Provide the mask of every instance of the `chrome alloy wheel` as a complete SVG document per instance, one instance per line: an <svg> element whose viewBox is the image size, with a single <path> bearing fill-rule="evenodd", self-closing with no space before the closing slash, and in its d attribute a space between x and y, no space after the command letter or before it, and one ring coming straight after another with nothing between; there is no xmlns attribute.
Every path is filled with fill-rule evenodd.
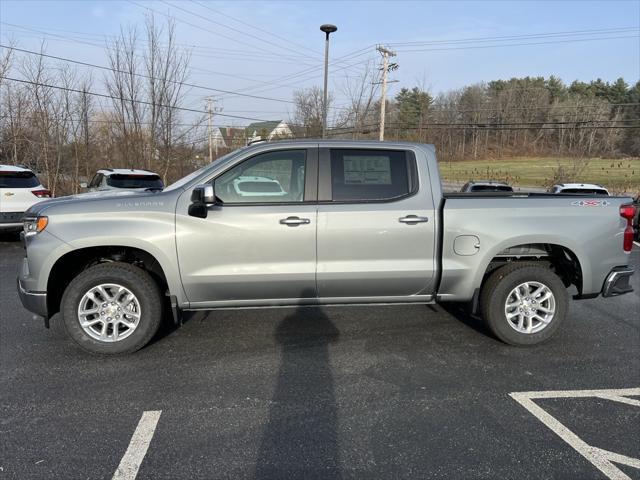
<svg viewBox="0 0 640 480"><path fill-rule="evenodd" d="M539 332L545 328L552 320L556 311L556 303L554 295L550 288L539 282L530 281L521 284L515 287L508 295L505 304L505 313L507 321L512 328L521 333L530 334Z"/></svg>
<svg viewBox="0 0 640 480"><path fill-rule="evenodd" d="M125 339L133 333L139 324L141 313L140 303L135 295L127 288L117 284L100 284L87 291L83 296L78 307L78 318L81 328L91 337L102 342L115 342Z"/></svg>

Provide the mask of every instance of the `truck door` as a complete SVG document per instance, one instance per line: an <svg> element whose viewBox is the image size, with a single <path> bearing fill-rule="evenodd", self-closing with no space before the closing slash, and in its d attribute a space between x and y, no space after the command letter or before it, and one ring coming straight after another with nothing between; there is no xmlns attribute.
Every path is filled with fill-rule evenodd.
<svg viewBox="0 0 640 480"><path fill-rule="evenodd" d="M436 211L429 187L429 174L426 164L418 165L414 151L380 148L371 149L353 149L343 148L321 149L319 163L317 276L318 294L322 303L345 301L349 298L364 302L396 301L401 300L422 300L433 293L435 274L435 245Z"/></svg>
<svg viewBox="0 0 640 480"><path fill-rule="evenodd" d="M224 302L237 306L244 304L264 305L297 302L290 299L316 299L315 270L316 266L317 164L317 148L288 148L259 153L237 164L213 179L216 196L221 204L208 207L207 218L192 217L187 213L191 191L185 191L178 204L176 219L176 238L180 271L186 295L192 306L224 306Z"/></svg>

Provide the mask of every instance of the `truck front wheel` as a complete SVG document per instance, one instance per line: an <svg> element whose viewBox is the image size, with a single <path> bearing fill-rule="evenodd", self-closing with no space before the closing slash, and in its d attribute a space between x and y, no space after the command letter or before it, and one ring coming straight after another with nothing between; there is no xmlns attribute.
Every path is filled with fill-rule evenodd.
<svg viewBox="0 0 640 480"><path fill-rule="evenodd" d="M538 344L549 339L560 326L567 313L569 299L567 290L560 278L548 268L530 262L528 263L514 263L500 268L491 274L482 289L480 301L482 317L493 334L505 343L520 346Z"/></svg>
<svg viewBox="0 0 640 480"><path fill-rule="evenodd" d="M96 265L88 268L70 282L63 295L61 308L65 328L69 336L83 349L91 353L106 355L133 353L148 343L157 331L161 323L163 306L162 297L157 284L147 272L130 264L118 262L110 262Z"/></svg>

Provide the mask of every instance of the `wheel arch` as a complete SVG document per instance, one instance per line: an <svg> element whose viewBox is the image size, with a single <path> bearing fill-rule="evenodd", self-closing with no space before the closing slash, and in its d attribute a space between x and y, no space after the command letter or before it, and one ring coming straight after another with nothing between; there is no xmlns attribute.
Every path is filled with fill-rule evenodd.
<svg viewBox="0 0 640 480"><path fill-rule="evenodd" d="M147 271L157 283L163 293L167 292L173 295L179 294L181 289L171 282L171 272L158 260L156 256L144 249L127 245L111 245L107 246L88 246L75 249L64 254L55 261L49 273L47 281L47 309L50 317L59 311L63 293L70 282L79 273L89 267L97 264L117 261L131 264Z"/></svg>
<svg viewBox="0 0 640 480"><path fill-rule="evenodd" d="M589 278L588 264L576 245L569 245L565 242L544 243L532 242L518 243L513 241L498 246L489 254L485 258L479 272L483 276L476 283L478 289L482 287L490 274L498 268L513 262L540 262L545 264L561 278L566 287L574 285L578 292L578 297L583 293L585 278Z"/></svg>

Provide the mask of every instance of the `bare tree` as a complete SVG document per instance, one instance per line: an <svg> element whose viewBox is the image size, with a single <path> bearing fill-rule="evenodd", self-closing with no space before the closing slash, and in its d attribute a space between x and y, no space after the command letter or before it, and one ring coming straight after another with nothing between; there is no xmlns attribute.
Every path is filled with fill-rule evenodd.
<svg viewBox="0 0 640 480"><path fill-rule="evenodd" d="M0 88L2 85L5 77L9 71L12 65L13 49L15 45L15 41L13 39L9 41L9 47L2 47L0 54Z"/></svg>
<svg viewBox="0 0 640 480"><path fill-rule="evenodd" d="M120 147L120 162L132 167L138 164L144 156L142 123L146 112L142 99L144 91L139 69L140 60L137 53L138 43L138 35L135 27L128 30L121 30L120 35L108 48L108 56L111 72L105 77L105 84L108 92L113 98L112 103L118 119L117 127L121 136Z"/></svg>
<svg viewBox="0 0 640 480"><path fill-rule="evenodd" d="M318 87L314 87L298 90L294 92L294 111L293 122L296 127L302 129L304 137L320 137L322 132L323 114L323 91ZM332 95L328 95L327 104L327 108L330 109L333 103L333 99Z"/></svg>
<svg viewBox="0 0 640 480"><path fill-rule="evenodd" d="M49 86L54 83L54 78L50 75L51 69L45 64L43 56L33 56L24 59L20 67L20 71L28 83L27 90L33 102L33 108L30 118L34 134L32 146L33 150L32 155L33 167L44 172L49 189L55 194L57 177L51 152L55 117L56 113L54 109L54 89ZM40 50L44 54L44 43Z"/></svg>
<svg viewBox="0 0 640 480"><path fill-rule="evenodd" d="M370 125L378 123L378 104L377 99L379 95L379 81L380 73L377 68L375 62L371 61L366 63L358 74L345 76L345 80L343 84L343 93L348 99L348 104L343 111L339 113L340 125L346 127L351 127L351 135L353 139L359 139L366 129L367 133L371 128Z"/></svg>
<svg viewBox="0 0 640 480"><path fill-rule="evenodd" d="M147 91L151 112L150 119L148 168L152 168L154 158L160 161L159 167L165 180L172 163L177 132L176 124L179 120L179 110L184 92L184 85L188 77L188 66L190 62L190 52L179 50L175 42L175 24L171 19L167 23L166 29L157 25L153 16L147 16L146 29L148 47L144 55L147 74Z"/></svg>

